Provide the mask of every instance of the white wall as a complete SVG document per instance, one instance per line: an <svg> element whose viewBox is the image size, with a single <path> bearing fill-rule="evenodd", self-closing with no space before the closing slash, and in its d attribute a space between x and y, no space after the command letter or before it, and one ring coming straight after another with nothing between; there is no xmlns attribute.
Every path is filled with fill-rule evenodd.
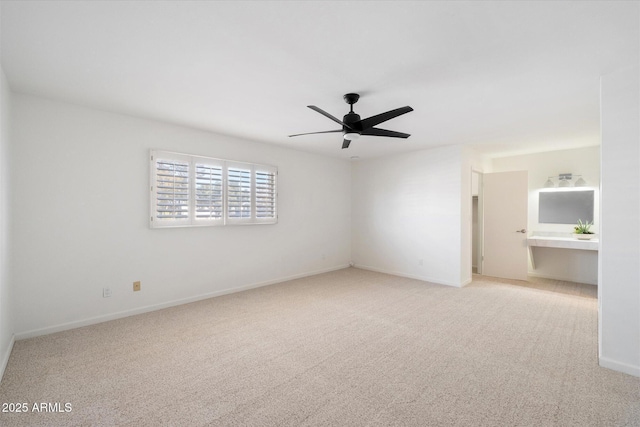
<svg viewBox="0 0 640 427"><path fill-rule="evenodd" d="M640 377L640 86L639 82L640 68L635 66L601 77L601 169L602 177L601 200L601 231L599 277L599 352L601 365Z"/></svg>
<svg viewBox="0 0 640 427"><path fill-rule="evenodd" d="M357 267L369 269L448 285L461 286L461 188L462 184L461 163L461 147L455 146L407 153L381 158L361 160L352 163L352 259Z"/></svg>
<svg viewBox="0 0 640 427"><path fill-rule="evenodd" d="M13 94L13 190L15 325L19 338L65 329L242 288L273 282L348 266L350 258L350 162L138 118L109 113L20 94ZM196 228L149 229L149 152L151 148L243 161L276 165L279 169L279 224ZM113 297L102 298L102 287L111 287ZM142 291L133 293L132 281L142 281Z"/></svg>
<svg viewBox="0 0 640 427"><path fill-rule="evenodd" d="M12 291L11 270L11 238L10 215L11 208L10 201L11 195L10 172L10 128L11 94L4 72L0 68L0 380L11 352L14 334L11 295Z"/></svg>
<svg viewBox="0 0 640 427"><path fill-rule="evenodd" d="M599 233L599 194L600 172L600 146L589 147L498 158L492 160L492 168L494 172L501 172L523 170L528 171L529 180L528 219L528 228L529 234L556 233L563 233L569 236L573 231L573 224L551 224L538 222L539 191L544 188L544 184L549 176L556 176L562 173L571 173L575 175L581 175L586 182L589 189L593 189L595 198L593 232ZM533 251L535 257L536 269L532 267L531 260L529 260L529 275L592 284L597 284L598 272L597 274L598 256L597 252L593 251L535 247Z"/></svg>

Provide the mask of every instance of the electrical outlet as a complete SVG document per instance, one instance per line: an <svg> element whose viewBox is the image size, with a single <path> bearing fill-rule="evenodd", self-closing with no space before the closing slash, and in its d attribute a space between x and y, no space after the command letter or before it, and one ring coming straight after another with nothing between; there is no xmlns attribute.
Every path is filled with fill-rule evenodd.
<svg viewBox="0 0 640 427"><path fill-rule="evenodd" d="M419 259L418 264L420 265L418 266L423 266L423 259Z"/></svg>
<svg viewBox="0 0 640 427"><path fill-rule="evenodd" d="M106 298L111 297L112 293L110 288L103 288L103 298Z"/></svg>
<svg viewBox="0 0 640 427"><path fill-rule="evenodd" d="M140 281L136 281L134 282L133 283L133 291L140 291L141 289L141 283Z"/></svg>

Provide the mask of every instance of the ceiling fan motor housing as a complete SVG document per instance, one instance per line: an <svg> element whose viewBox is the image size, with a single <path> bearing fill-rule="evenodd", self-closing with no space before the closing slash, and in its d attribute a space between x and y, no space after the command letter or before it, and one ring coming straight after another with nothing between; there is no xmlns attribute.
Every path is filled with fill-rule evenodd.
<svg viewBox="0 0 640 427"><path fill-rule="evenodd" d="M356 133L360 135L362 131L362 127L360 123L360 116L353 111L353 106L359 99L360 95L356 93L348 93L343 96L345 102L350 105L350 112L346 114L343 118L343 123L348 126L343 126L343 134L348 136L348 134L352 135Z"/></svg>
<svg viewBox="0 0 640 427"><path fill-rule="evenodd" d="M348 112L343 118L343 123L349 127L343 125L343 133L356 133L360 134L362 132L362 128L360 122L360 116L353 112Z"/></svg>

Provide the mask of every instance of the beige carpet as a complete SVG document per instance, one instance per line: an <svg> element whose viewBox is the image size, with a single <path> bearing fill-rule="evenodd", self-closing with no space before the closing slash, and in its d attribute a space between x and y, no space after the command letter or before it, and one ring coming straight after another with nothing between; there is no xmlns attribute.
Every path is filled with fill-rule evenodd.
<svg viewBox="0 0 640 427"><path fill-rule="evenodd" d="M594 286L548 281L510 283L479 276L467 288L458 289L351 268L56 334L16 342L0 390L0 402L34 402L71 403L71 413L0 413L2 426L74 425L93 426L397 426L640 426L640 379L597 366L597 303Z"/></svg>

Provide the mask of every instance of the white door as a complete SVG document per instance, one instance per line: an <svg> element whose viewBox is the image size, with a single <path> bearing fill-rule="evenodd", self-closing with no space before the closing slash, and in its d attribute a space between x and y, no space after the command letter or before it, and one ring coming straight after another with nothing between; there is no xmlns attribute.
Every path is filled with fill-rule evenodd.
<svg viewBox="0 0 640 427"><path fill-rule="evenodd" d="M483 175L484 221L484 257L482 274L489 276L521 280L527 280L528 260L527 232L528 206L528 171L517 171L515 172L489 173Z"/></svg>

